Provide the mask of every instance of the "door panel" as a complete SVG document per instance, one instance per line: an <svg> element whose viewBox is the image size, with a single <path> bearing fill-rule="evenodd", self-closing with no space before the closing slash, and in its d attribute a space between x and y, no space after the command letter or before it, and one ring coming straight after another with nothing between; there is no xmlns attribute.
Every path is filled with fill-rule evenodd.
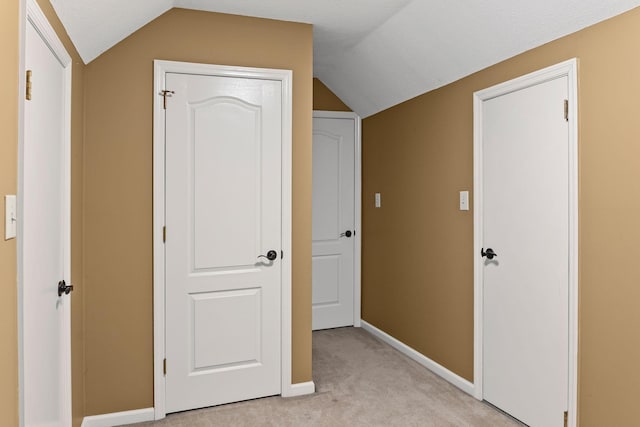
<svg viewBox="0 0 640 427"><path fill-rule="evenodd" d="M313 126L313 170L312 273L313 330L354 325L354 266L355 238L340 234L347 232L354 233L355 215L355 119L314 117Z"/></svg>
<svg viewBox="0 0 640 427"><path fill-rule="evenodd" d="M253 265L259 244L260 226L258 205L260 196L260 163L261 151L259 135L260 127L260 110L257 106L233 98L223 97L192 104L190 113L193 121L194 137L190 142L194 145L191 149L194 179L193 204L193 237L195 244L194 262L195 270ZM211 185L211 183L233 183L233 185ZM234 215L227 214L234 211Z"/></svg>
<svg viewBox="0 0 640 427"><path fill-rule="evenodd" d="M243 365L260 362L261 301L262 297L260 288L215 292L203 294L192 295L192 316L193 322L192 339L194 359L194 371L209 370Z"/></svg>
<svg viewBox="0 0 640 427"><path fill-rule="evenodd" d="M339 237L342 220L340 189L340 159L341 149L345 144L340 135L328 134L321 131L316 127L332 122L327 122L328 119L321 119L315 118L314 123L313 148L313 202L314 212L312 226L313 242L326 241L336 241Z"/></svg>
<svg viewBox="0 0 640 427"><path fill-rule="evenodd" d="M491 248L499 255L492 260L484 259L483 379L484 399L531 426L563 426L563 412L567 409L568 350L569 202L569 151L568 124L563 115L564 100L568 98L568 79L562 77L486 101L483 105L483 246Z"/></svg>
<svg viewBox="0 0 640 427"><path fill-rule="evenodd" d="M280 324L281 174L281 81L167 73L165 85L176 93L168 100L166 114L166 353L167 357L166 398L167 413L271 395L280 393ZM272 261L259 257L271 250L277 251L279 257Z"/></svg>
<svg viewBox="0 0 640 427"><path fill-rule="evenodd" d="M336 255L329 255L325 256L315 256L313 262L313 301L315 305L339 304L340 292L339 286L340 282L340 256Z"/></svg>
<svg viewBox="0 0 640 427"><path fill-rule="evenodd" d="M69 240L68 230L69 218L68 191L65 181L65 169L69 167L65 157L65 70L32 23L27 20L25 45L26 49L25 68L32 71L33 95L31 101L25 101L25 114L23 172L23 228L22 238L23 302L24 426L70 426L70 325L69 321L70 297L57 295L58 282L63 279L69 284L70 279L65 268L69 261L65 257Z"/></svg>

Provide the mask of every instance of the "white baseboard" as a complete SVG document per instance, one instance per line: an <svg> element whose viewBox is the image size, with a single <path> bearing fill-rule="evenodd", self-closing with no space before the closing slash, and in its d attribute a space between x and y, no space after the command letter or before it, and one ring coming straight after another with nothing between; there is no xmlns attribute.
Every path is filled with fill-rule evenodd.
<svg viewBox="0 0 640 427"><path fill-rule="evenodd" d="M410 358L428 369L464 392L473 396L475 389L474 384L456 374L434 361L393 337L365 321L361 319L361 327L370 333L393 347Z"/></svg>
<svg viewBox="0 0 640 427"><path fill-rule="evenodd" d="M315 385L313 381L308 381L308 382L293 384L286 390L282 390L282 397L293 397L311 394L315 393Z"/></svg>
<svg viewBox="0 0 640 427"><path fill-rule="evenodd" d="M154 420L154 408L141 409L91 416L84 417L81 427L110 427Z"/></svg>
<svg viewBox="0 0 640 427"><path fill-rule="evenodd" d="M152 421L155 419L154 407L142 409L91 416L84 417L81 427L111 427L141 422ZM292 397L313 394L315 391L315 385L313 381L303 383L293 384L286 390L283 390L282 397Z"/></svg>

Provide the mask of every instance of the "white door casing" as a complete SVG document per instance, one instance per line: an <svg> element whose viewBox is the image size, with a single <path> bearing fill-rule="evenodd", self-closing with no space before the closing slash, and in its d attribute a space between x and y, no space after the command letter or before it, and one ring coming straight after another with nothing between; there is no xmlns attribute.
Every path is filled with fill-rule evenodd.
<svg viewBox="0 0 640 427"><path fill-rule="evenodd" d="M572 60L475 94L474 149L475 177L475 246L475 367L474 380L477 398L485 399L529 425L563 425L563 411L568 410L569 425L575 425L576 414L577 320L577 186L576 60ZM499 255L492 260L482 258L480 252L490 246ZM565 99L569 106L567 122L563 114Z"/></svg>
<svg viewBox="0 0 640 427"><path fill-rule="evenodd" d="M273 394L294 395L291 383L291 92L291 71L155 61L154 144L154 324L155 417L160 419L168 412ZM159 94L164 88L177 92L167 99L166 150L163 99ZM195 132L175 145L171 140L181 133L190 132L195 122ZM277 251L277 260L271 261L256 257L271 250ZM216 202L233 205L233 212L216 209ZM164 223L167 227L166 259L162 236ZM162 373L165 350L167 357L167 378ZM205 137L210 131L222 129L222 134ZM199 184L205 181L222 184L209 187ZM224 137L243 143L224 144ZM176 121L172 119L171 108L177 108ZM208 388L212 382L219 384L218 390ZM244 126L248 121L253 123L250 129ZM207 386L207 377L214 378Z"/></svg>
<svg viewBox="0 0 640 427"><path fill-rule="evenodd" d="M25 92L21 90L20 112L22 124L19 141L18 240L18 275L20 420L21 426L71 426L71 400L70 295L58 296L58 282L63 280L70 285L70 114L71 92L71 59L35 1L27 0L26 5L26 17L24 29L23 77L29 69L32 73L32 100L25 100ZM25 89L25 81L21 79L21 88Z"/></svg>
<svg viewBox="0 0 640 427"><path fill-rule="evenodd" d="M359 326L360 314L360 282L359 278L360 236L360 124L358 116L352 113L314 111L313 132L313 208L312 237L313 277L312 310L314 330L356 325Z"/></svg>

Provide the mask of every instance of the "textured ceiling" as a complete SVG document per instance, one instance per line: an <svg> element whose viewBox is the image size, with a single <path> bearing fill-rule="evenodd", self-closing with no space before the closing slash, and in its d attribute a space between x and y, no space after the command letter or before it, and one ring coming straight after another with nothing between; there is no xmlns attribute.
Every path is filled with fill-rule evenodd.
<svg viewBox="0 0 640 427"><path fill-rule="evenodd" d="M359 115L366 117L406 100L449 83L522 52L639 6L639 0L398 0L50 0L84 61L89 62L139 28L173 7L178 7L309 23L314 24L314 75L319 78Z"/></svg>

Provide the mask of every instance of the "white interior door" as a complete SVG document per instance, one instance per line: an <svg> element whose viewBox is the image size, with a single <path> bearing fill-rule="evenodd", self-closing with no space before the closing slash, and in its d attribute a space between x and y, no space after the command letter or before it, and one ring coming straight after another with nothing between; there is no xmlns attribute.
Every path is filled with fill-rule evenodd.
<svg viewBox="0 0 640 427"><path fill-rule="evenodd" d="M281 390L281 309L281 210L282 82L273 80L166 73L166 88L176 93L167 99L166 120L166 386L166 412L172 412L279 394Z"/></svg>
<svg viewBox="0 0 640 427"><path fill-rule="evenodd" d="M568 384L568 300L569 278L569 127L564 115L564 104L568 96L568 78L564 76L484 101L482 109L483 239L484 250L488 252L490 247L498 256L492 259L484 258L483 269L483 381L484 399L531 426L562 426L567 408Z"/></svg>
<svg viewBox="0 0 640 427"><path fill-rule="evenodd" d="M67 285L70 281L69 188L68 136L66 132L67 120L65 104L68 89L65 68L42 37L31 21L27 21L25 32L25 68L32 73L32 99L24 102L24 137L22 167L22 264L23 380L24 426L71 426L70 325L70 297L64 294L58 296L58 282L64 279Z"/></svg>
<svg viewBox="0 0 640 427"><path fill-rule="evenodd" d="M314 330L354 325L354 281L355 233L360 231L355 229L355 154L356 118L314 117L313 124L313 160L312 261L312 326Z"/></svg>

